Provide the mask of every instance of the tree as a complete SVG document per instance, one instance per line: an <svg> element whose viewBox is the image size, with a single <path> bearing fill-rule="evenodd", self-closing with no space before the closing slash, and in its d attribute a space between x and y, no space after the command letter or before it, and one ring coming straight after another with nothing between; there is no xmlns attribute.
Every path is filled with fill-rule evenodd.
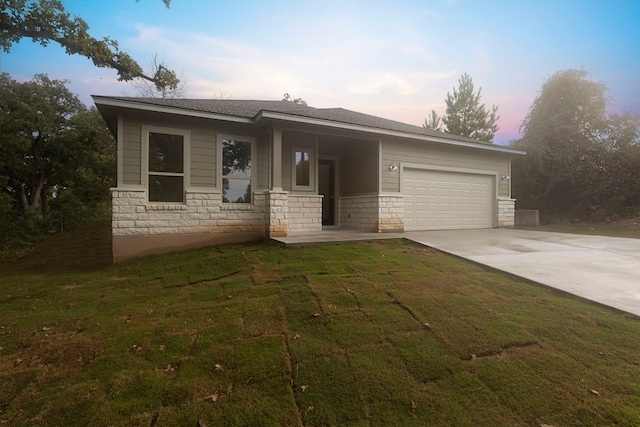
<svg viewBox="0 0 640 427"><path fill-rule="evenodd" d="M45 226L51 220L53 211L61 206L60 201L63 194L68 194L73 190L86 205L105 200L108 196L108 189L115 170L115 144L104 122L95 110L88 110L66 87L67 81L51 80L45 75L36 75L32 81L19 83L3 72L0 76L0 165L0 176L6 177L2 192L11 196L16 213L26 221L41 220Z"/></svg>
<svg viewBox="0 0 640 427"><path fill-rule="evenodd" d="M6 190L16 199L23 215L27 215L36 210L40 210L39 217L46 219L50 216L46 194L58 175L63 172L73 148L62 143L62 137L68 126L68 118L86 110L81 102L65 88L66 81L50 80L46 75L36 75L32 81L20 84L4 73L0 77L0 110L2 114L0 125L2 132L0 150L1 174L8 177L9 182Z"/></svg>
<svg viewBox="0 0 640 427"><path fill-rule="evenodd" d="M127 54L119 50L117 42L107 37L99 40L89 35L89 28L85 21L66 12L61 0L0 0L0 47L8 54L13 44L24 38L29 38L43 46L47 46L51 42L57 42L64 48L68 54L77 54L90 58L97 67L105 67L115 69L118 73L120 81L129 81L139 77L154 84L159 91L165 88L176 89L179 81L174 72L162 65L157 68L153 74L149 75L145 74L140 66ZM170 0L162 0L168 8Z"/></svg>
<svg viewBox="0 0 640 427"><path fill-rule="evenodd" d="M424 124L423 123L423 128L438 131L443 131L442 125L441 123L441 119L435 110L432 110L431 115L430 117L426 118Z"/></svg>
<svg viewBox="0 0 640 427"><path fill-rule="evenodd" d="M307 106L307 105L306 101L301 98L294 98L296 99L290 97L289 93L285 93L283 96L282 102L283 101L285 101L290 102L296 104Z"/></svg>
<svg viewBox="0 0 640 427"><path fill-rule="evenodd" d="M447 106L446 113L442 120L443 123L446 127L445 132L472 138L487 142L492 142L494 136L498 129L497 122L499 118L496 114L498 107L493 104L491 112L487 111L486 107L480 103L481 95L481 87L476 94L474 91L474 85L471 77L465 73L460 77L458 91L453 87L453 95L448 93L445 101Z"/></svg>
<svg viewBox="0 0 640 427"><path fill-rule="evenodd" d="M111 197L110 190L116 183L116 142L99 112L94 108L76 114L68 120L68 129L62 137L65 145L76 148L73 159L69 159L65 173L61 176L52 192L49 196L52 200L50 204L53 218L59 225L61 229L76 228L95 218L101 218L109 215Z"/></svg>
<svg viewBox="0 0 640 427"><path fill-rule="evenodd" d="M151 98L167 98L171 99L184 97L186 86L182 74L176 86L174 87L165 86L159 87L155 84L143 78L139 78L134 81L134 86L138 95L142 97ZM150 65L151 75L157 75L168 72L162 63L158 61L158 55L157 53L153 55L154 56Z"/></svg>
<svg viewBox="0 0 640 427"><path fill-rule="evenodd" d="M519 207L525 209L538 209L552 216L597 217L597 212L619 212L639 203L640 181L637 172L640 168L640 117L629 113L608 116L606 111L607 99L605 95L606 87L601 83L592 81L585 70L570 69L557 72L544 83L521 126L522 139L511 143L514 147L527 151L527 156L513 160L513 194L518 200Z"/></svg>

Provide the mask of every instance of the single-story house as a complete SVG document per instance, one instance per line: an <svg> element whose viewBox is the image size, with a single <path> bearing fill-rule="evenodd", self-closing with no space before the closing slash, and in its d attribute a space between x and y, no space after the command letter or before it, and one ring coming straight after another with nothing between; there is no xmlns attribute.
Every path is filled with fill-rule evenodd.
<svg viewBox="0 0 640 427"><path fill-rule="evenodd" d="M510 174L511 158L525 152L339 108L316 108L284 101L196 99L159 99L106 96L94 96L94 102L117 140L117 186L112 189L112 225L114 262L142 254L248 239L258 236L276 237L320 231L325 226L346 227L374 232L513 227L515 202L511 197Z"/></svg>

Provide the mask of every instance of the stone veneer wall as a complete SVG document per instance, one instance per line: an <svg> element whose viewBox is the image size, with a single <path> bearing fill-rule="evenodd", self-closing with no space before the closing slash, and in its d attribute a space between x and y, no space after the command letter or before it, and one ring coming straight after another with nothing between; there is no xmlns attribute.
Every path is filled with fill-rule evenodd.
<svg viewBox="0 0 640 427"><path fill-rule="evenodd" d="M515 224L515 199L499 198L497 201L497 228L513 228Z"/></svg>
<svg viewBox="0 0 640 427"><path fill-rule="evenodd" d="M265 233L266 237L283 237L288 235L288 192L284 191L269 191L265 193L266 197L266 204L267 208L265 214L267 223Z"/></svg>
<svg viewBox="0 0 640 427"><path fill-rule="evenodd" d="M383 232L404 232L404 214L403 195L379 195L379 220L378 231Z"/></svg>
<svg viewBox="0 0 640 427"><path fill-rule="evenodd" d="M287 217L288 230L293 233L297 233L318 231L322 231L322 205L323 195L295 195L289 194L288 199L288 219Z"/></svg>
<svg viewBox="0 0 640 427"><path fill-rule="evenodd" d="M404 217L402 200L403 196L399 195L379 195L344 196L339 198L339 212L340 226L375 232L382 232L395 231L402 232L404 229Z"/></svg>
<svg viewBox="0 0 640 427"><path fill-rule="evenodd" d="M266 223L265 193L254 193L254 203L250 205L223 205L221 193L187 191L185 204L170 204L154 203L150 204L146 202L146 192L142 190L130 190L112 189L112 235L117 236L126 236L160 234L205 233L248 232L257 232L264 235Z"/></svg>

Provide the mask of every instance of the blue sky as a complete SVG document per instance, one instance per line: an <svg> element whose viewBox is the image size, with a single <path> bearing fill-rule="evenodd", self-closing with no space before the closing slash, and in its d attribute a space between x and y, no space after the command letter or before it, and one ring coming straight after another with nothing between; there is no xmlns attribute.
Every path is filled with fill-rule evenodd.
<svg viewBox="0 0 640 427"><path fill-rule="evenodd" d="M95 38L109 36L144 67L150 64L154 53L185 79L187 97L249 99L281 99L285 92L304 99L313 107L341 107L421 126L432 109L443 115L446 94L458 85L458 78L465 72L471 76L477 88L482 87L482 103L499 106L499 131L494 141L503 144L519 137L518 129L543 82L559 70L581 67L590 73L592 79L607 85L611 112L640 111L640 0L601 0L432 0L338 0L309 1L305 0L173 0L168 10L160 0L63 0L69 12L86 20ZM26 39L0 55L2 70L21 82L40 72L52 78L71 80L70 89L91 106L91 95L137 95L133 84L118 82L114 70L97 68L86 58L66 55L56 43L44 48Z"/></svg>

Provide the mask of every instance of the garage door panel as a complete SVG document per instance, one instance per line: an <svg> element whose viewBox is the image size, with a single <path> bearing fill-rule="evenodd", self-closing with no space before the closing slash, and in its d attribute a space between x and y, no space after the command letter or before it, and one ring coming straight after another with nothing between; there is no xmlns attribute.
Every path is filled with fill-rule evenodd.
<svg viewBox="0 0 640 427"><path fill-rule="evenodd" d="M406 230L422 230L480 228L492 228L494 224L495 184L495 178L490 175L484 175L416 169L403 169L403 186Z"/></svg>

